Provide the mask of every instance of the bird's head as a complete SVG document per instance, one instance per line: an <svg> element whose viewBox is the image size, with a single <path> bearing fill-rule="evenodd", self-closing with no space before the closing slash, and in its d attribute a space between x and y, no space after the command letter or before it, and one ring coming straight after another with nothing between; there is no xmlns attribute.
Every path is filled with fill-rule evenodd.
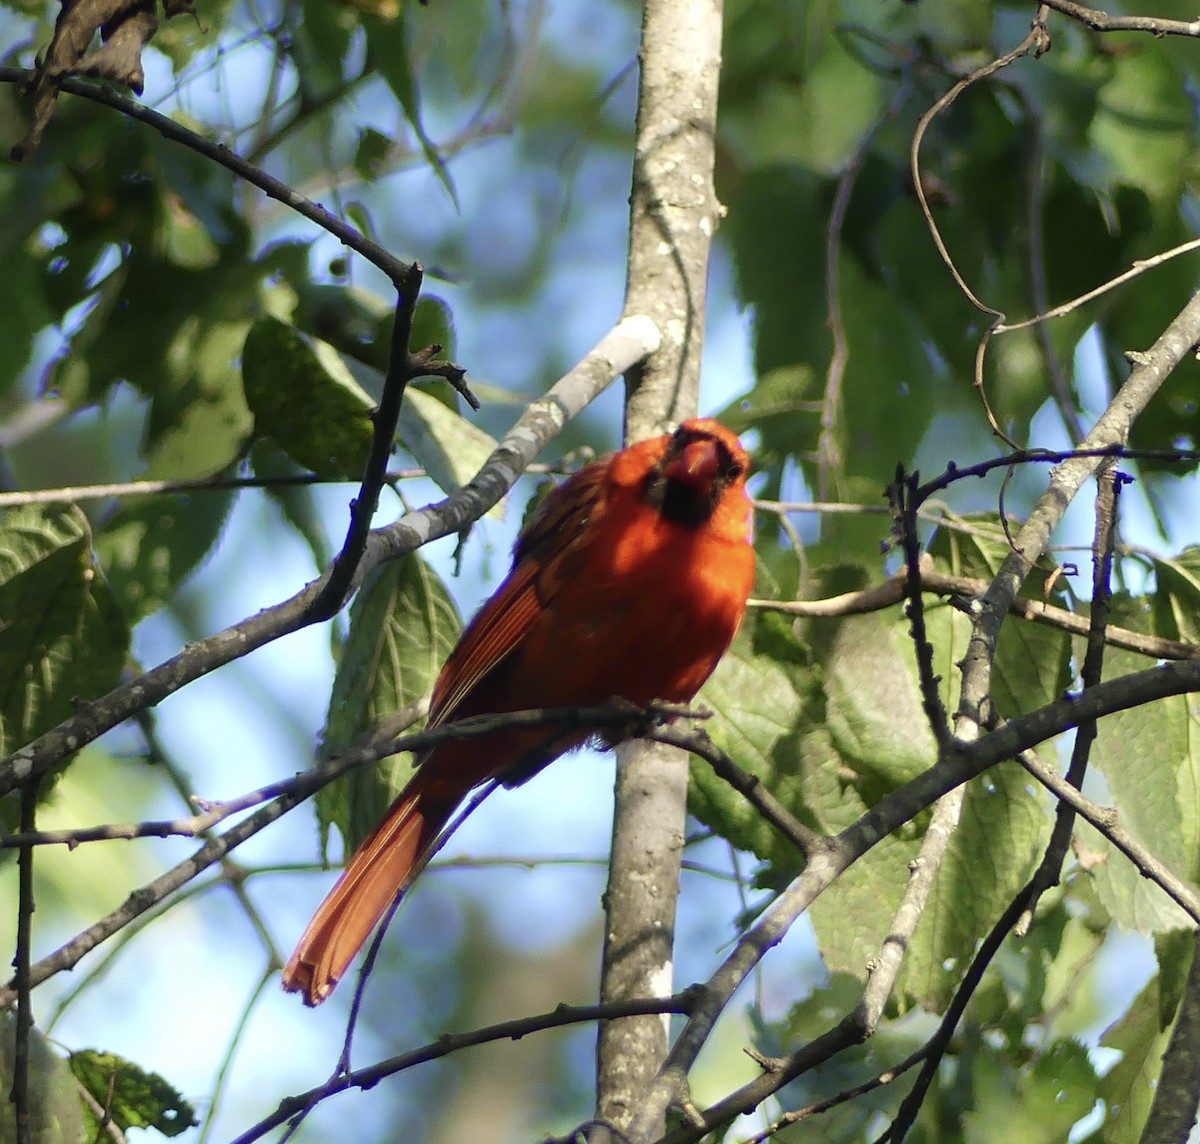
<svg viewBox="0 0 1200 1144"><path fill-rule="evenodd" d="M710 519L728 490L744 487L750 460L734 433L713 419L693 419L683 422L666 441L666 446L661 458L647 477L646 498L669 520L691 527L698 527Z"/></svg>

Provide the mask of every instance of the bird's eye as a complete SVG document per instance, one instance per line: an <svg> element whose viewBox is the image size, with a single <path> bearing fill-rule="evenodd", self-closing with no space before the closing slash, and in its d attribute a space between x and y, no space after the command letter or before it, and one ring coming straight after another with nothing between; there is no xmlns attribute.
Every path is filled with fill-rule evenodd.
<svg viewBox="0 0 1200 1144"><path fill-rule="evenodd" d="M727 480L735 480L743 474L745 466L738 462L734 461L727 468L725 472L725 476Z"/></svg>

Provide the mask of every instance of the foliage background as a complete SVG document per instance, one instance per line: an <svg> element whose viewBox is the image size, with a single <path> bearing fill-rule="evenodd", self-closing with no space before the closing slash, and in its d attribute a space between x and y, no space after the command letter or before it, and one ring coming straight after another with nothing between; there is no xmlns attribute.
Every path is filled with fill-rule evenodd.
<svg viewBox="0 0 1200 1144"><path fill-rule="evenodd" d="M389 12L307 3L207 5L165 24L146 55L146 101L257 161L401 255L420 258L445 309L425 312L485 402L474 423L495 438L613 324L623 292L639 12L633 5L435 3ZM1036 6L959 0L734 0L726 12L716 182L727 211L713 254L704 401L755 444L761 498L882 507L898 462L930 475L998 453L971 376L984 318L938 259L908 174L917 119L959 78L1024 39ZM241 353L251 323L272 314L378 368L389 297L381 275L214 165L98 105L64 98L35 160L0 167L0 433L6 486L13 490L237 472L276 477L322 466L246 404ZM1055 12L1052 49L971 88L932 124L923 147L923 185L955 263L978 296L1017 319L1076 296L1195 235L1196 40L1100 35ZM328 880L313 872L318 829L302 809L255 839L152 924L37 990L37 1023L67 1049L110 1049L161 1073L196 1103L203 1139L227 1139L332 1068L346 1012L335 1003L310 1014L276 993L274 971ZM1023 1108L1022 1139L1136 1139L1142 1063L1157 1060L1182 982L1181 916L1118 861L1088 863L1102 842L1081 829L1082 849L1027 941L1001 956L920 1119L924 1139L1006 1140ZM585 755L484 808L454 842L481 869L431 874L392 930L356 1049L366 1061L468 1026L594 998L610 764ZM21 522L53 542L91 627L64 635L77 671L34 712L12 699L25 662L6 649L4 743L14 747L116 681L131 624L130 662L146 665L299 589L341 544L351 483L88 500L86 513L7 508L5 558L19 564ZM804 821L835 830L933 760L905 620L896 612L793 624L763 610L706 698L722 714L717 741L780 786ZM305 768L324 728L344 617L255 651L88 748L57 784L38 820L42 827L179 816L179 790L223 798ZM456 1055L317 1108L301 1138L451 1140L562 1134L590 1114L592 1031L580 1028ZM805 1105L905 1056L944 1009L966 954L1028 873L1047 832L1047 806L1008 763L979 791L880 1035L783 1091L783 1107ZM702 1057L693 1085L701 1106L758 1072L739 1047L789 1053L851 1005L921 837L922 820L871 852L767 961ZM1124 351L1147 349L1195 289L1195 259L1184 255L1049 324L994 339L985 392L999 424L1018 444L1061 449L1078 440L1128 371ZM795 869L796 857L698 767L693 808L720 832L688 853L676 981L706 978L749 916ZM1194 881L1200 856L1194 806L1194 703L1114 718L1097 748L1096 797L1116 799L1176 873ZM866 511L760 517L761 597L813 599L879 582L898 560L880 553L889 518ZM39 853L35 956L52 949L195 847L174 838ZM1129 463L1139 482L1123 499L1122 540L1169 555L1195 540L1195 462ZM1118 578L1122 624L1194 641L1200 597L1192 559L1155 560L1125 548ZM497 581L529 488L519 488L504 516L421 552L466 615ZM1072 683L1079 659L1064 635L1038 628L1002 646L997 699L1009 715L1051 700ZM1161 450L1195 447L1200 389L1189 357L1137 422L1132 444ZM899 1098L885 1088L783 1138L869 1139ZM555 442L555 454L619 443L620 396L610 389ZM943 570L991 575L1005 543L941 529L930 544ZM56 13L9 4L0 36L7 60L29 66ZM1055 538L1082 569L1054 599L1086 614L1090 506L1080 503ZM461 427L401 428L400 464L462 460ZM938 672L954 681L967 621L930 603ZM949 510L996 512L999 477L950 487ZM430 480L408 479L384 502L381 521L442 495ZM1019 517L1046 484L1041 469L1014 476L1005 507ZM23 133L24 111L7 83L0 132L9 146ZM479 858L538 859L534 869L494 867ZM1162 0L1154 14L1187 19L1184 7ZM354 818L377 790L334 812ZM334 453L321 416L316 451Z"/></svg>

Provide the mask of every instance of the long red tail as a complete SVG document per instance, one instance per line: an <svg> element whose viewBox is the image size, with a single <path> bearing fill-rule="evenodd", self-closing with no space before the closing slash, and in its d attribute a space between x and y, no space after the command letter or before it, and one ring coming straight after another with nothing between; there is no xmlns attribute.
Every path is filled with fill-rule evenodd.
<svg viewBox="0 0 1200 1144"><path fill-rule="evenodd" d="M361 845L313 917L284 969L283 984L287 991L303 991L306 1005L316 1006L328 996L389 906L416 876L413 870L453 815L459 799L434 798L430 793L431 769L422 767L395 801L382 821Z"/></svg>

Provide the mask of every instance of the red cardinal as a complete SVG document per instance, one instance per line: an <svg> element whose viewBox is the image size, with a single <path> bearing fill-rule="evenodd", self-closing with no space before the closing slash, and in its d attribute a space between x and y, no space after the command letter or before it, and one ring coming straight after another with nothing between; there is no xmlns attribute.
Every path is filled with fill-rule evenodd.
<svg viewBox="0 0 1200 1144"><path fill-rule="evenodd" d="M640 442L579 471L546 496L515 545L513 570L465 630L442 670L433 692L428 727L469 716L537 708L599 704L618 696L642 706L653 700L686 702L696 694L728 647L743 617L754 574L750 503L745 488L749 458L733 433L711 418L685 421L675 433ZM586 729L546 726L502 731L474 741L448 742L429 751L378 827L357 850L310 923L284 971L284 989L304 992L306 1004L317 1005L327 997L392 901L409 887L419 864L471 790L491 779L518 786L559 755L591 737Z"/></svg>

